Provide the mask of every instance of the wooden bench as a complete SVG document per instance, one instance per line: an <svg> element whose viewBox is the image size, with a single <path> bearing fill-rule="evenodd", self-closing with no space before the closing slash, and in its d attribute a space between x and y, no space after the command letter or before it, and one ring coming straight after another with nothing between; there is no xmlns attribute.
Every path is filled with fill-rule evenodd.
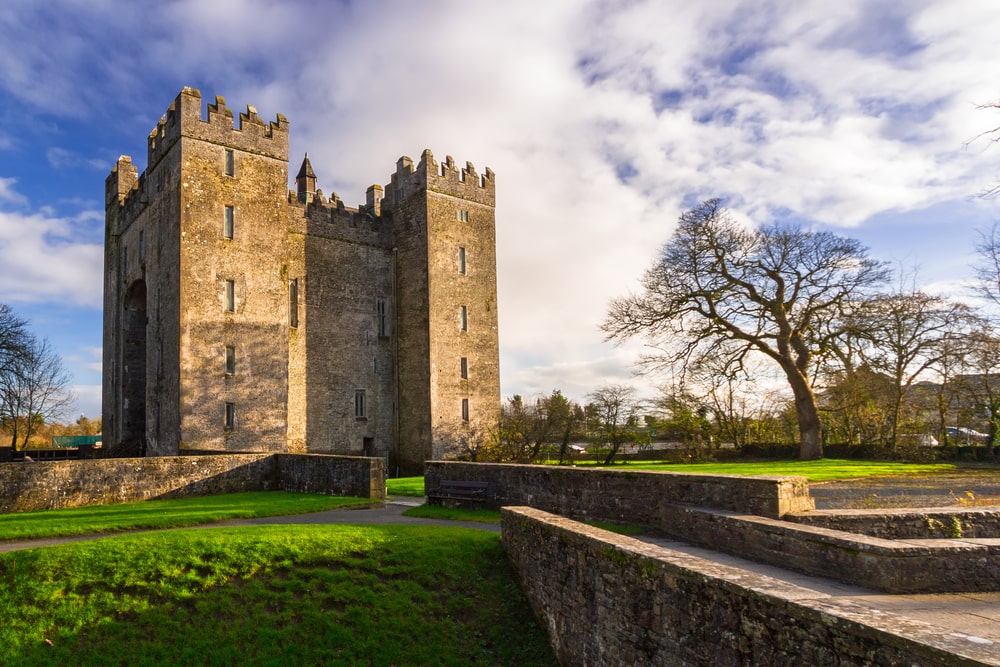
<svg viewBox="0 0 1000 667"><path fill-rule="evenodd" d="M436 490L428 494L431 497L442 500L465 501L484 501L489 499L488 494L488 490L489 486L487 482L448 480L442 480Z"/></svg>

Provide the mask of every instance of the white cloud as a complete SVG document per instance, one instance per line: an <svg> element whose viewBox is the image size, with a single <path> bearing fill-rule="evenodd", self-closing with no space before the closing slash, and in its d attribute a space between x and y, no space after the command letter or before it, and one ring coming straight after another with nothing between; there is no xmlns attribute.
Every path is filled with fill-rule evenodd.
<svg viewBox="0 0 1000 667"><path fill-rule="evenodd" d="M50 209L43 208L33 212L0 209L0 264L4 269L0 274L0 293L7 302L50 302L76 304L93 307L102 304L102 288L103 245L81 241L81 237L90 233L80 228L102 216L92 211L85 211L72 218L55 216ZM13 190L11 180L0 179L0 200L26 205L26 200Z"/></svg>
<svg viewBox="0 0 1000 667"><path fill-rule="evenodd" d="M16 182L16 178L6 178L0 177L0 201L19 206L27 205L27 199L15 191L14 186Z"/></svg>
<svg viewBox="0 0 1000 667"><path fill-rule="evenodd" d="M544 391L620 377L635 351L604 346L599 328L608 300L633 288L684 208L710 196L725 196L742 218L763 221L776 216L861 230L877 214L911 212L974 194L1000 175L1000 151L962 148L963 141L998 123L974 106L1000 97L999 8L974 0L915 0L905 3L733 0L548 3L520 0L501 3L391 2L342 3L178 0L151 8L77 0L50 12L22 2L18 11L0 7L0 88L23 103L56 115L100 110L101 118L123 118L129 125L161 114L181 84L200 86L206 101L221 93L235 111L254 103L266 119L283 112L291 121L292 170L307 149L324 191L357 204L370 183L386 183L397 157L431 148L439 160L447 154L497 172L500 312L505 393ZM78 242L76 221L42 210L30 212L10 180L0 179L0 200L15 210L0 213L0 260L16 268L0 277L0 291L27 299L63 299L99 304L100 247ZM55 167L84 166L89 159L66 143L46 156ZM112 49L135 57L106 57Z"/></svg>
<svg viewBox="0 0 1000 667"><path fill-rule="evenodd" d="M84 415L92 419L101 417L102 397L102 387L99 385L75 385L70 387L71 391L75 396L74 408L77 415L70 414L66 416L69 421L75 421L76 416L80 415Z"/></svg>
<svg viewBox="0 0 1000 667"><path fill-rule="evenodd" d="M110 169L111 165L100 159L86 158L75 152L61 147L51 147L46 152L46 158L50 165L58 169L76 168L83 166L92 169L106 171Z"/></svg>

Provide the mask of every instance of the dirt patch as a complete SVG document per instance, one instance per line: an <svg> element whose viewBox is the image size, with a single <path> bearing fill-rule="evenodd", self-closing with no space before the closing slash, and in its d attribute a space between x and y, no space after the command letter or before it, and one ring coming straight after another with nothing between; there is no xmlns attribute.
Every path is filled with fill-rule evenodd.
<svg viewBox="0 0 1000 667"><path fill-rule="evenodd" d="M923 507L1000 506L1000 469L966 470L949 473L924 476L899 476L866 478L810 483L810 493L815 500L817 509L873 509L895 507Z"/></svg>

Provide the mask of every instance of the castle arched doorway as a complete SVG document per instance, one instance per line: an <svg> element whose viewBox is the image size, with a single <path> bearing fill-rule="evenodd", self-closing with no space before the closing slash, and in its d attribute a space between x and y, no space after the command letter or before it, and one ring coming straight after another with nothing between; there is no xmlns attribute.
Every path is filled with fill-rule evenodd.
<svg viewBox="0 0 1000 667"><path fill-rule="evenodd" d="M122 404L121 408L122 426L119 453L125 456L144 456L146 447L146 366L147 354L146 333L147 321L146 298L146 284L144 280L138 280L130 286L125 295L122 322L123 365L121 374L122 388Z"/></svg>

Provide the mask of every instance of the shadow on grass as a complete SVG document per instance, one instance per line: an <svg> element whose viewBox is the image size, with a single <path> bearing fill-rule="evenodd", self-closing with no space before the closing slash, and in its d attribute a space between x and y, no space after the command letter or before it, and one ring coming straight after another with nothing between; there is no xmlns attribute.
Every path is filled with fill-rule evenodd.
<svg viewBox="0 0 1000 667"><path fill-rule="evenodd" d="M0 580L8 584L0 595L0 606L6 609L4 646L0 648L0 663L14 665L192 665L215 664L266 665L555 665L555 660L508 563L497 535L458 528L390 526L267 526L110 538L101 542L0 555Z"/></svg>

